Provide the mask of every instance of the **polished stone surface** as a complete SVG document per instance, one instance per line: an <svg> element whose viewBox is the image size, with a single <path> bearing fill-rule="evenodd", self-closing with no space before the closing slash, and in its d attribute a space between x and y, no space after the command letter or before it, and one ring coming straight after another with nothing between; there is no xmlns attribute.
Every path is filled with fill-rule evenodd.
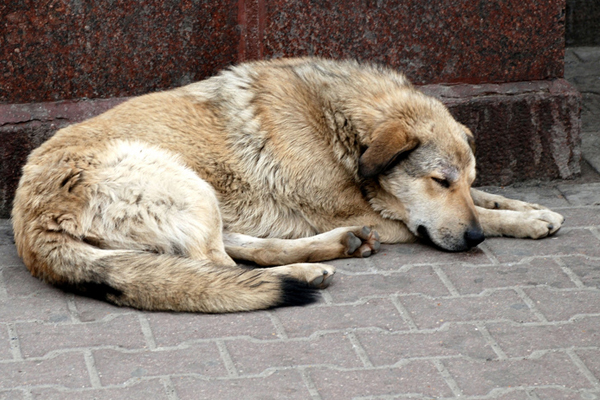
<svg viewBox="0 0 600 400"><path fill-rule="evenodd" d="M564 31L564 0L539 1L535 0L462 1L446 0L429 1L411 0L389 2L379 1L355 1L274 0L266 2L264 41L264 56L268 58L295 55L316 55L339 58L354 57L383 63L394 66L405 72L416 83L468 83L524 81L563 77Z"/></svg>
<svg viewBox="0 0 600 400"><path fill-rule="evenodd" d="M0 103L26 103L82 98L100 98L130 96L182 85L211 75L224 66L243 60L289 56L317 55L338 58L356 58L389 64L402 70L417 84L501 82L539 80L563 77L564 0L477 2L473 0L457 3L452 0L387 2L377 1L246 0L213 2L207 0L125 1L118 4L70 0L50 3L44 7L32 7L25 1L6 2L0 6Z"/></svg>
<svg viewBox="0 0 600 400"><path fill-rule="evenodd" d="M27 103L82 98L105 98L137 95L192 82L213 74L235 59L238 51L237 12L237 1L175 0L124 1L117 4L110 1L84 1L67 0L44 2L44 6L33 5L28 1L3 2L0 6L0 103Z"/></svg>

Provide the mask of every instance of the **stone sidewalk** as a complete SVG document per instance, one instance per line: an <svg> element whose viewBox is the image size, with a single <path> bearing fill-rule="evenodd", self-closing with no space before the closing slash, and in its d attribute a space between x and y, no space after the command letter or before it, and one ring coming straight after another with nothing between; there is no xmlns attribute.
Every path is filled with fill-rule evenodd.
<svg viewBox="0 0 600 400"><path fill-rule="evenodd" d="M31 277L17 256L8 221L0 223L0 399L456 399L600 399L600 183L565 184L488 190L525 200L543 203L566 215L566 223L556 236L538 241L501 238L489 239L477 249L466 253L446 253L420 244L384 245L380 253L368 259L337 260L332 262L339 269L336 279L317 305L229 315L205 315L144 312L118 307L62 292Z"/></svg>
<svg viewBox="0 0 600 400"><path fill-rule="evenodd" d="M600 59L600 50L579 48L567 51L567 75L584 94L584 134L585 176L579 181L485 190L549 206L566 216L566 223L556 236L538 241L501 238L488 239L478 249L465 253L447 253L419 244L383 246L380 253L368 259L338 260L331 262L339 269L335 281L315 306L226 315L210 315L139 312L62 292L31 277L16 254L8 220L0 221L0 399L354 399L584 399L600 399L600 177L595 171L596 143L600 127L597 79L589 71Z"/></svg>

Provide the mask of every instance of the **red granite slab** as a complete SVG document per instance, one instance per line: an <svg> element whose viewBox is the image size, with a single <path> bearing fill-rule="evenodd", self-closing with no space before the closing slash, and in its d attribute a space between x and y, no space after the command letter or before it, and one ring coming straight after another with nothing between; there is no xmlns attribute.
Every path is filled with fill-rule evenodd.
<svg viewBox="0 0 600 400"><path fill-rule="evenodd" d="M430 1L412 0L395 1L291 0L265 0L264 54L265 58L298 55L315 55L339 58L351 57L375 61L394 66L405 72L413 82L420 84L431 83L456 83L505 82L539 80L563 76L565 0L527 0L467 1L443 0Z"/></svg>
<svg viewBox="0 0 600 400"><path fill-rule="evenodd" d="M213 74L236 58L238 50L237 12L237 0L216 1L204 0L155 0L110 2L106 1L64 1L46 0L40 1L25 0L0 3L0 103L26 103L81 98L99 98L132 96L189 83Z"/></svg>

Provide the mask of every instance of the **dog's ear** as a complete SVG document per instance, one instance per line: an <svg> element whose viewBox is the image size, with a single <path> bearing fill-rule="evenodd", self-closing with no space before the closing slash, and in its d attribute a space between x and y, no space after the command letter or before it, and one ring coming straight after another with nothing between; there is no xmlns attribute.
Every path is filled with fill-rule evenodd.
<svg viewBox="0 0 600 400"><path fill-rule="evenodd" d="M476 151L476 149L475 138L473 134L470 129L465 126L461 124L461 125L466 136L467 141L473 153L474 155Z"/></svg>
<svg viewBox="0 0 600 400"><path fill-rule="evenodd" d="M373 133L373 142L362 155L359 160L359 176L363 178L372 178L391 168L407 152L416 148L420 143L419 139L409 133L407 128L397 124L385 124L377 128Z"/></svg>

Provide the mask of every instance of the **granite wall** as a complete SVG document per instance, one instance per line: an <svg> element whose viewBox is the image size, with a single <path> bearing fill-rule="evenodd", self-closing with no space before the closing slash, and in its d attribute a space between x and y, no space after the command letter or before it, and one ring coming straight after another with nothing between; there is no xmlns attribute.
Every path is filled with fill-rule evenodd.
<svg viewBox="0 0 600 400"><path fill-rule="evenodd" d="M414 83L424 85L452 105L451 111L474 130L478 142L481 183L505 184L533 177L545 179L574 177L579 172L578 135L578 115L579 99L577 92L562 80L565 24L565 0L494 0L430 0L356 0L219 0L107 0L102 2L86 0L14 0L0 4L0 182L0 215L7 214L25 155L62 126L86 118L127 97L178 86L212 75L221 68L241 61L276 57L314 55L339 58L349 57L389 64L404 71ZM498 157L498 153L517 154L507 147L537 142L527 135L551 142L531 149L538 156L515 163L510 157ZM551 82L560 81L561 94L552 93L543 85L523 92L519 82ZM553 144L551 135L539 135L540 120L551 131L559 130L566 139ZM448 86L457 84L470 90L459 90L462 96L450 98L442 96ZM497 135L499 126L519 139L513 142ZM491 82L500 89L481 92L478 88ZM516 95L524 97L516 106ZM557 114L559 107L570 107Z"/></svg>

